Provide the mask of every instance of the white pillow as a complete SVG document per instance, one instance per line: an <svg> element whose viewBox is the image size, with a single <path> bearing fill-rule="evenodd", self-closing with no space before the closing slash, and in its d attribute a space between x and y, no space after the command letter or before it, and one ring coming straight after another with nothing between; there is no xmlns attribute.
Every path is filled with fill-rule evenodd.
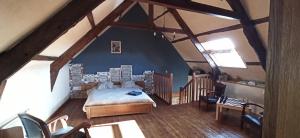
<svg viewBox="0 0 300 138"><path fill-rule="evenodd" d="M100 83L100 84L97 89L99 90L104 89L110 89L114 88L114 84L110 81L108 81L104 82Z"/></svg>
<svg viewBox="0 0 300 138"><path fill-rule="evenodd" d="M106 85L107 82L104 82L100 83L97 89L99 90L104 89L108 88L107 87L107 83Z"/></svg>
<svg viewBox="0 0 300 138"><path fill-rule="evenodd" d="M111 81L107 81L106 84L106 88L110 89L114 88L114 85Z"/></svg>
<svg viewBox="0 0 300 138"><path fill-rule="evenodd" d="M122 88L136 88L137 87L134 81L126 81L122 82Z"/></svg>

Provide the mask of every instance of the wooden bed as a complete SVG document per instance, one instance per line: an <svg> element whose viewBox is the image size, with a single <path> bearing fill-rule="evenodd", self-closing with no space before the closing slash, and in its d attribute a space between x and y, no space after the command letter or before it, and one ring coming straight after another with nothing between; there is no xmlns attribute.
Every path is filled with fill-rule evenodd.
<svg viewBox="0 0 300 138"><path fill-rule="evenodd" d="M95 117L113 116L120 115L132 114L141 113L148 113L152 111L153 105L154 107L153 102L134 102L130 103L110 104L93 105L85 106L84 108L88 119ZM169 104L172 104L172 87L173 75L171 74L159 74L155 73L154 76L154 94L159 98Z"/></svg>
<svg viewBox="0 0 300 138"><path fill-rule="evenodd" d="M107 105L99 105L95 106L85 107L86 111L87 118L89 119L95 117L111 116L120 115L132 114L141 113L147 113L151 112L153 107L153 103L149 103L131 103L125 104Z"/></svg>

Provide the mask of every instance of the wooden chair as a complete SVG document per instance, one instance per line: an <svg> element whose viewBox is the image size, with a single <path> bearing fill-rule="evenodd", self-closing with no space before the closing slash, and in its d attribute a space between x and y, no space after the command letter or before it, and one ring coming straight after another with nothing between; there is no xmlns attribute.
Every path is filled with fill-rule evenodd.
<svg viewBox="0 0 300 138"><path fill-rule="evenodd" d="M81 138L90 138L90 136L87 129L91 126L91 124L87 122L83 122L75 127L68 126L66 122L68 120L68 116L66 115L50 120L48 124L40 119L25 113L23 114L18 114L19 118L20 118L25 130L26 134L27 137L32 138ZM56 126L59 120L60 120L61 123L63 127L64 128L56 129ZM84 129L85 133L78 131L82 128Z"/></svg>
<svg viewBox="0 0 300 138"><path fill-rule="evenodd" d="M262 132L263 118L263 112L262 112L259 114L251 112L246 113L246 107L253 106L261 108L262 110L265 108L257 104L253 103L244 103L242 104L243 108L241 116L241 126L240 126L242 130L244 127L244 122L248 123L249 124L258 128L259 128L259 133L260 137L262 136Z"/></svg>
<svg viewBox="0 0 300 138"><path fill-rule="evenodd" d="M216 104L219 98L219 97L223 96L226 88L226 85L225 85L221 83L215 83L215 90L206 88L203 88L200 90L204 93L200 94L199 107L201 107L201 103L202 101L206 103L206 109L208 110L210 104Z"/></svg>

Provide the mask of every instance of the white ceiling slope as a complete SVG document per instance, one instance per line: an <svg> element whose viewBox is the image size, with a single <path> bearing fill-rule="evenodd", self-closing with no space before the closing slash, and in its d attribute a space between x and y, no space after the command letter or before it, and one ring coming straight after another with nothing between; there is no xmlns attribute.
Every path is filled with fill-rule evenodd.
<svg viewBox="0 0 300 138"><path fill-rule="evenodd" d="M237 20L230 20L216 17L182 10L178 10L181 16L189 27L193 32L195 34L229 26L241 23ZM244 62L260 62L255 52L248 42L248 41L244 34L242 28L237 30L229 31L228 32L216 33L208 35L200 36L198 38L200 42L204 42L221 38L230 38L234 43L237 51L242 58ZM261 66L247 66L247 69L228 68L220 67L221 72L224 72L236 78L238 77L243 79L254 80L258 80L265 81L265 72ZM253 20L269 16L269 0L243 0L242 3L251 19ZM189 39L172 44L186 61L205 61L202 55L197 50ZM163 17L159 19L162 21L157 21L154 23L158 26L163 26L165 19L165 26L168 27L180 28L174 18L171 14L167 14ZM232 10L226 1L227 0L194 0L192 1L202 3L230 10ZM262 40L266 47L268 43L268 23L264 23L255 26ZM210 71L210 66L206 63L193 63L189 62L188 65L192 68L200 68L206 71ZM155 6L155 12L154 17L162 13L166 9L159 6ZM141 3L141 5L147 14L148 11L148 7L146 3ZM176 39L181 38L186 36L176 34ZM165 34L170 38L172 38L172 34L168 33L170 34Z"/></svg>
<svg viewBox="0 0 300 138"><path fill-rule="evenodd" d="M71 0L0 0L0 53L9 48L11 48L10 46L17 42L29 33L46 20L53 15L67 4Z"/></svg>
<svg viewBox="0 0 300 138"><path fill-rule="evenodd" d="M0 19L6 19L4 20L0 20L0 53L7 49L12 45L17 42L50 17L66 5L71 0L28 0L24 1L16 0L0 0ZM239 20L229 20L192 12L178 10L180 14L187 24L195 34L232 25L239 24ZM69 48L87 32L92 28L87 18L84 18L41 53L42 55L53 56L59 56ZM203 42L220 38L228 37L235 43L236 49L244 61L245 62L257 62L259 61L254 51L249 44L241 29L237 30L220 33L211 34L198 37L199 41ZM266 17L269 15L269 0L243 0L242 2L251 19L256 19ZM234 77L239 77L244 79L263 80L265 79L265 71L259 66L247 66L247 69L220 68L222 72L226 72ZM206 61L203 57L192 44L190 40L187 40L176 43L172 43L183 59L193 61ZM124 0L107 0L92 11L96 24L98 23ZM169 13L155 21L156 25L174 28L181 28L170 13ZM226 9L231 10L230 6L227 4L226 0L192 0L194 1ZM266 46L267 46L268 33L268 23L264 23L256 26L259 34ZM193 68L201 68L207 71L211 70L210 69L209 65L205 63L188 63L189 66ZM159 6L154 6L154 17L156 17L165 11L166 8ZM148 4L140 3L147 14L148 12ZM183 34L176 34L176 39L187 36ZM164 33L168 38L172 38L174 34L170 33Z"/></svg>

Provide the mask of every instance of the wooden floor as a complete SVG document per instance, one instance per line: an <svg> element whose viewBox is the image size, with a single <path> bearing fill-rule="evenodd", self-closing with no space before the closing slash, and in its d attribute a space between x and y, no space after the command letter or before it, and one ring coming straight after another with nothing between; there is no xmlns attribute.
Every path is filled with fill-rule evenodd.
<svg viewBox="0 0 300 138"><path fill-rule="evenodd" d="M207 111L203 109L199 110L197 104L192 104L174 105L170 106L166 105L156 98L155 100L157 103L158 107L154 109L151 113L147 114L143 114L129 115L110 117L94 118L90 120L87 119L84 112L82 111L82 107L85 101L86 100L70 100L59 109L53 116L54 117L66 114L69 116L68 124L74 125L78 124L83 121L90 121L94 125L124 121L129 120L135 120L142 132L146 138L182 138L187 137L192 138L196 137L223 138L223 137L228 138L251 137L257 137L257 134L253 134L255 131L255 129L245 130L242 131L239 127L239 113L234 113L228 112L223 116L222 121L215 121L215 117L214 106L211 107L211 111Z"/></svg>

